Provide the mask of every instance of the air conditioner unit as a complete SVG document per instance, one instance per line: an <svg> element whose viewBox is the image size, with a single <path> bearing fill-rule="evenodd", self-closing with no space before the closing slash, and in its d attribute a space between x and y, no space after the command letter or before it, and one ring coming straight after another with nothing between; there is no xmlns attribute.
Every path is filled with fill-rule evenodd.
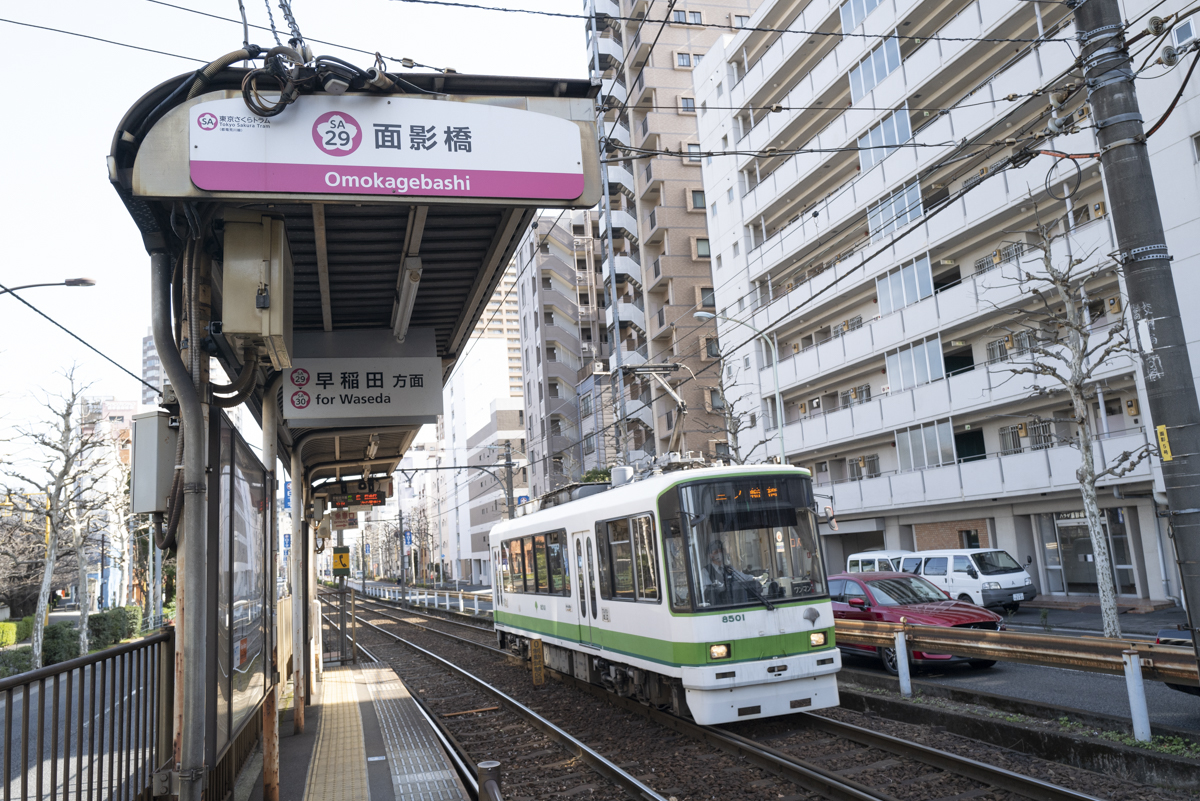
<svg viewBox="0 0 1200 801"><path fill-rule="evenodd" d="M607 365L601 360L596 360L592 362L592 371L594 375L604 375L608 374Z"/></svg>

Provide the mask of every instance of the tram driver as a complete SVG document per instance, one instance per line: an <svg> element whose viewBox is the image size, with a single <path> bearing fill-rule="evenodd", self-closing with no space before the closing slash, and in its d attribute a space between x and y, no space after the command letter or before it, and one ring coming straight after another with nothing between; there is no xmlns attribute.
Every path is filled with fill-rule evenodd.
<svg viewBox="0 0 1200 801"><path fill-rule="evenodd" d="M702 589L705 601L711 604L730 604L743 603L751 600L747 589L750 582L756 582L756 579L737 570L729 564L723 543L719 538L711 541L707 548L707 562L701 570L704 585Z"/></svg>

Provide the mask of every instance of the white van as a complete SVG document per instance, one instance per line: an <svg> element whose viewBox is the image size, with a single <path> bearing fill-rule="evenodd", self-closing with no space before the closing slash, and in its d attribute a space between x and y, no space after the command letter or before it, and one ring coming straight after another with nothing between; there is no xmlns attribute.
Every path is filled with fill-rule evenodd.
<svg viewBox="0 0 1200 801"><path fill-rule="evenodd" d="M919 574L954 598L986 607L1001 607L1014 612L1021 603L1033 600L1039 594L1032 578L1021 565L1005 551L997 549L980 548L914 552L901 557L900 571Z"/></svg>
<svg viewBox="0 0 1200 801"><path fill-rule="evenodd" d="M848 558L846 571L850 573L867 572L900 572L901 557L914 553L907 550L878 550L853 554Z"/></svg>

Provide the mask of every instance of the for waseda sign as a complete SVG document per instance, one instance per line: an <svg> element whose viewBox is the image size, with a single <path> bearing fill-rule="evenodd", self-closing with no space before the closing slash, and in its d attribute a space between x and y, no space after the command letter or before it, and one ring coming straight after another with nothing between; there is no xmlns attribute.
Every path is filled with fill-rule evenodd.
<svg viewBox="0 0 1200 801"><path fill-rule="evenodd" d="M418 358L356 358L294 359L292 368L286 372L284 391L284 417L290 420L330 418L362 418L416 416L441 413L441 370L439 358Z"/></svg>
<svg viewBox="0 0 1200 801"><path fill-rule="evenodd" d="M190 108L190 177L198 188L210 191L230 191L466 197L571 200L583 194L585 182L579 128L572 122L545 114L490 105L411 98L302 96L277 117L263 118L251 114L240 98L203 102Z"/></svg>

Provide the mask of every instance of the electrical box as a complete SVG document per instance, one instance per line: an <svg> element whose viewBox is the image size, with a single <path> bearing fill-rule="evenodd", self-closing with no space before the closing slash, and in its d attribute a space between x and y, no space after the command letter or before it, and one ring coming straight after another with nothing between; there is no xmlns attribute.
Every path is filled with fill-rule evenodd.
<svg viewBox="0 0 1200 801"><path fill-rule="evenodd" d="M807 407L806 403L801 401L797 403L799 413L803 415L807 413Z"/></svg>
<svg viewBox="0 0 1200 801"><path fill-rule="evenodd" d="M284 222L256 212L230 209L225 211L222 293L223 309L222 330L226 337L240 339L243 345L262 347L276 370L291 367L293 292L293 267Z"/></svg>
<svg viewBox="0 0 1200 801"><path fill-rule="evenodd" d="M1129 416L1138 416L1139 412L1139 407L1137 399L1129 399L1125 401L1126 411Z"/></svg>
<svg viewBox="0 0 1200 801"><path fill-rule="evenodd" d="M1109 314L1120 314L1122 309L1121 298L1118 296L1107 299L1107 310Z"/></svg>
<svg viewBox="0 0 1200 801"><path fill-rule="evenodd" d="M1028 437L1027 428L1025 423L1019 423L1017 426L1017 433L1019 438L1024 438Z"/></svg>
<svg viewBox="0 0 1200 801"><path fill-rule="evenodd" d="M161 410L132 416L131 480L131 512L137 514L164 513L168 511L167 502L174 474L178 432L178 427L172 427L169 412Z"/></svg>
<svg viewBox="0 0 1200 801"><path fill-rule="evenodd" d="M1106 213L1106 206L1105 202L1101 201L1094 204L1093 208L1094 214L1094 218L1104 217Z"/></svg>

